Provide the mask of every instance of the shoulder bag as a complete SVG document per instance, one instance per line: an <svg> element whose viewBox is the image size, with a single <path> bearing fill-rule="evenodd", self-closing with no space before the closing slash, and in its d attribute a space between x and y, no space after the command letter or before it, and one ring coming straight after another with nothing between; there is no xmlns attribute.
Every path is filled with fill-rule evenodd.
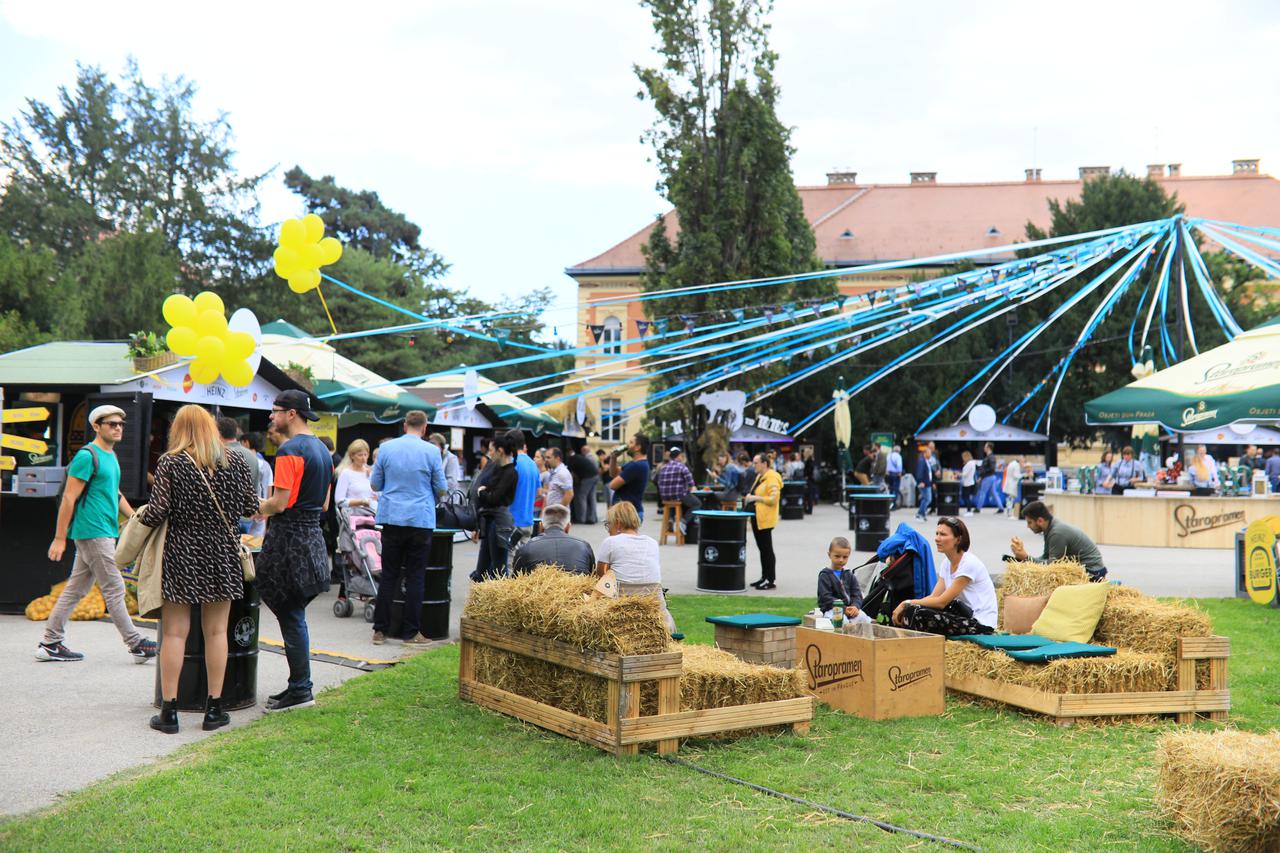
<svg viewBox="0 0 1280 853"><path fill-rule="evenodd" d="M228 519L204 470L192 459L193 464L197 469L219 513L235 543L245 582L255 581L256 571L252 553L239 537L236 527Z"/></svg>

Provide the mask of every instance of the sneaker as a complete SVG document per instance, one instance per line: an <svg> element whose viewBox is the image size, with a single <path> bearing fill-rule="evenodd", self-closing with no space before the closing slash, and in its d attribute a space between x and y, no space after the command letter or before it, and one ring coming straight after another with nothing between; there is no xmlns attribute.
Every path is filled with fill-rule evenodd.
<svg viewBox="0 0 1280 853"><path fill-rule="evenodd" d="M46 662L53 661L60 662L79 661L84 659L84 654L72 651L66 647L62 642L54 644L39 643L35 655L35 660Z"/></svg>
<svg viewBox="0 0 1280 853"><path fill-rule="evenodd" d="M315 700L312 691L308 690L302 693L295 693L287 692L278 698L273 698L266 706L264 710L268 713L289 711L301 708L315 706Z"/></svg>
<svg viewBox="0 0 1280 853"><path fill-rule="evenodd" d="M278 702L289 694L289 689L287 688L275 694L269 695L264 705L268 707Z"/></svg>
<svg viewBox="0 0 1280 853"><path fill-rule="evenodd" d="M129 653L134 657L136 663L143 664L157 656L157 646L156 642L148 639L143 639L129 649Z"/></svg>
<svg viewBox="0 0 1280 853"><path fill-rule="evenodd" d="M410 638L403 640L403 644L407 646L424 646L431 643L432 641L419 632Z"/></svg>
<svg viewBox="0 0 1280 853"><path fill-rule="evenodd" d="M386 638L384 633L380 631L374 631L372 637L372 644L377 645L381 645L385 643Z"/></svg>

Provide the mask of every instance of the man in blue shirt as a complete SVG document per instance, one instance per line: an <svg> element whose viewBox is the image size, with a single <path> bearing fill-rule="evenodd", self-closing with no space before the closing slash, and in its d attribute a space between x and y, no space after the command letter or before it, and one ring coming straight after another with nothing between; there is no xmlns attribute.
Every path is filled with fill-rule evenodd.
<svg viewBox="0 0 1280 853"><path fill-rule="evenodd" d="M1272 493L1280 492L1280 448L1273 448L1264 465L1264 472L1270 484Z"/></svg>
<svg viewBox="0 0 1280 853"><path fill-rule="evenodd" d="M887 458L885 479L891 498L891 510L897 508L899 493L903 471L903 462L899 445L894 445Z"/></svg>
<svg viewBox="0 0 1280 853"><path fill-rule="evenodd" d="M523 431L517 430L513 432L519 449L514 463L517 477L515 496L511 504L510 509L515 527L520 535L516 537L517 542L527 541L532 536L534 516L534 506L541 483L541 475L535 462L527 453L527 446Z"/></svg>
<svg viewBox="0 0 1280 853"><path fill-rule="evenodd" d="M643 434L637 433L628 441L627 450L632 460L620 468L617 454L612 458L610 472L612 478L608 486L614 491L612 504L624 501L631 503L635 508L641 521L644 517L643 502L644 491L649 481L650 465L648 461L649 441Z"/></svg>
<svg viewBox="0 0 1280 853"><path fill-rule="evenodd" d="M917 482L918 503L916 517L920 520L925 520L932 501L933 477L932 466L930 465L931 451L928 446L923 446L919 450L916 466L915 475Z"/></svg>
<svg viewBox="0 0 1280 853"><path fill-rule="evenodd" d="M403 579L405 591L402 621L402 636L406 645L421 645L430 642L420 631L426 569L429 557L437 499L448 494L440 450L426 439L427 417L424 412L415 410L405 414L404 435L381 445L369 482L379 496L376 519L382 528L382 577L376 601L373 625L373 644L383 644L390 625L391 604Z"/></svg>

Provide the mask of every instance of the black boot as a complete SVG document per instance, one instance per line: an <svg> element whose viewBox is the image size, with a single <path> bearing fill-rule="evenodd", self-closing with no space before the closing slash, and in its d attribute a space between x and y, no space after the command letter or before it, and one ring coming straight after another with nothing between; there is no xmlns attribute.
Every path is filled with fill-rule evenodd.
<svg viewBox="0 0 1280 853"><path fill-rule="evenodd" d="M223 711L221 697L208 696L205 713L202 725L203 730L211 731L229 724L230 720L229 714Z"/></svg>
<svg viewBox="0 0 1280 853"><path fill-rule="evenodd" d="M150 720L150 727L165 734L176 734L179 730L179 725L177 711L177 700L176 698L169 700L164 700L159 714L153 716Z"/></svg>

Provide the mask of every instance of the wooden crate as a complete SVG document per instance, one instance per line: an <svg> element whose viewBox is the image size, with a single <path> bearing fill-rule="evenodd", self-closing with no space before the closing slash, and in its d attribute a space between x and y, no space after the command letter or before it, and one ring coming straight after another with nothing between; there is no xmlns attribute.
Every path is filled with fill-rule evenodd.
<svg viewBox="0 0 1280 853"><path fill-rule="evenodd" d="M715 642L718 647L747 662L789 668L794 667L796 662L796 625L765 628L742 628L716 623L715 628Z"/></svg>
<svg viewBox="0 0 1280 853"><path fill-rule="evenodd" d="M470 619L462 618L459 672L459 698L595 746L619 756L638 754L640 744L656 742L659 754L676 753L680 739L743 729L790 724L796 733L807 733L814 710L814 699L805 697L719 708L680 711L679 679L683 666L680 652L627 656L580 650L568 644L513 631ZM607 721L602 723L475 680L474 657L476 646L485 646L531 657L603 678L608 684ZM658 714L650 716L640 716L641 683L657 681Z"/></svg>
<svg viewBox="0 0 1280 853"><path fill-rule="evenodd" d="M807 678L807 685L818 699L836 709L869 719L882 720L905 717L941 715L945 709L943 638L937 635L888 626L864 623L850 626L848 633L801 628L798 637L800 665Z"/></svg>
<svg viewBox="0 0 1280 853"><path fill-rule="evenodd" d="M1230 705L1230 692L1227 685L1227 666L1230 650L1230 638L1216 636L1199 638L1179 638L1178 644L1177 686L1175 690L1146 692L1078 694L1072 693L1051 693L980 676L946 677L946 687L951 690L994 700L1051 717L1061 725L1070 725L1077 717L1176 714L1178 723L1192 723L1198 714L1213 720L1226 721ZM1196 690L1196 663L1207 659L1209 666L1209 688Z"/></svg>

